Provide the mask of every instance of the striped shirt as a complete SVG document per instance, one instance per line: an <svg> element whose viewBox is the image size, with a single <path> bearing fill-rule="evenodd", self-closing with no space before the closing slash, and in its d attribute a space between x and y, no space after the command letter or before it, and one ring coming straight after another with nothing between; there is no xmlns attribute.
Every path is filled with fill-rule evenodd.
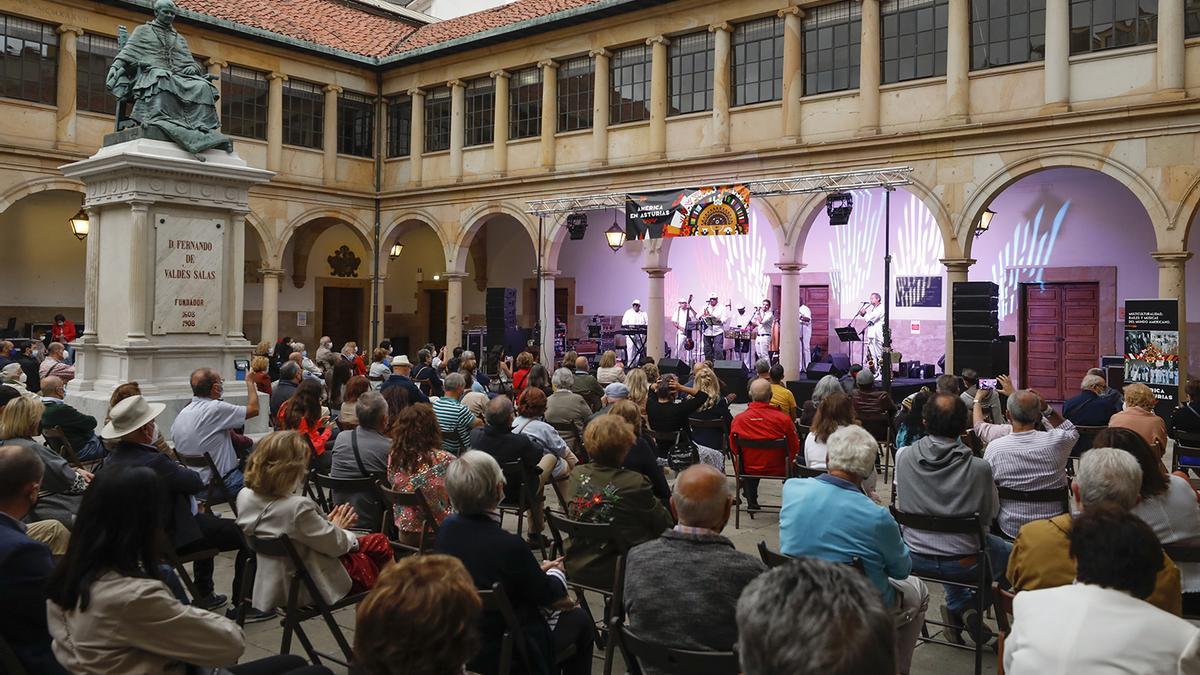
<svg viewBox="0 0 1200 675"><path fill-rule="evenodd" d="M442 449L458 457L468 446L470 432L474 426L476 417L472 412L458 401L446 396L435 398L432 405L442 436Z"/></svg>
<svg viewBox="0 0 1200 675"><path fill-rule="evenodd" d="M1074 424L1066 419L1059 427L1046 431L1035 430L1012 433L990 441L983 457L991 466L996 486L1024 491L1065 488L1067 484L1065 470L1069 455L1079 436ZM1017 502L1001 499L997 520L1002 531L1014 539L1022 526L1030 521L1053 517L1064 512L1061 504L1054 502Z"/></svg>

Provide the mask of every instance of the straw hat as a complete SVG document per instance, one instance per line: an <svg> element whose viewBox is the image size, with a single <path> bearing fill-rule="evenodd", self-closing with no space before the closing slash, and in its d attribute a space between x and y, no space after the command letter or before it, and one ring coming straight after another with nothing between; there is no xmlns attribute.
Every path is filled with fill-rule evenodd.
<svg viewBox="0 0 1200 675"><path fill-rule="evenodd" d="M165 405L160 403L149 403L140 395L135 395L119 402L110 412L110 420L103 429L100 435L103 440L115 440L134 432L154 419L165 410Z"/></svg>

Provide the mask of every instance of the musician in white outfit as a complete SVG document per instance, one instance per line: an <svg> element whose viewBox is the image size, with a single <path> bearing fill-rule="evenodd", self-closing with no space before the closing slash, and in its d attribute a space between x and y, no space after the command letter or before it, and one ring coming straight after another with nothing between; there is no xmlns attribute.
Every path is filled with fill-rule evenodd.
<svg viewBox="0 0 1200 675"><path fill-rule="evenodd" d="M756 314L755 341L755 354L757 359L765 359L770 361L770 346L775 318L771 310L771 303L770 299L764 299Z"/></svg>
<svg viewBox="0 0 1200 675"><path fill-rule="evenodd" d="M869 300L860 310L858 315L863 317L866 322L866 338L868 350L874 366L874 372L876 380L881 379L883 370L882 357L884 308L882 304L881 296L877 293L872 293Z"/></svg>
<svg viewBox="0 0 1200 675"><path fill-rule="evenodd" d="M729 328L747 334L753 333L752 324L755 315L746 313L746 306L742 302L728 319ZM754 360L752 340L735 339L733 345L734 354L732 356L743 363L748 369L752 369Z"/></svg>
<svg viewBox="0 0 1200 675"><path fill-rule="evenodd" d="M716 361L718 357L718 350L724 346L721 344L726 322L728 317L724 308L719 305L718 296L714 290L710 295L707 303L701 311L700 318L703 328L704 359L712 361Z"/></svg>
<svg viewBox="0 0 1200 675"><path fill-rule="evenodd" d="M648 324L648 316L645 312L641 310L641 305L640 300L634 299L631 304L631 308L625 311L622 320L622 326L644 326Z"/></svg>
<svg viewBox="0 0 1200 675"><path fill-rule="evenodd" d="M672 315L672 324L676 331L676 336L675 347L673 353L674 357L686 361L690 355L685 347L685 343L688 336L686 328L689 316L692 311L690 308L688 298L682 296L678 302L678 306Z"/></svg>
<svg viewBox="0 0 1200 675"><path fill-rule="evenodd" d="M801 371L806 371L811 357L812 313L810 308L802 302L799 309L800 331L799 329L800 345Z"/></svg>

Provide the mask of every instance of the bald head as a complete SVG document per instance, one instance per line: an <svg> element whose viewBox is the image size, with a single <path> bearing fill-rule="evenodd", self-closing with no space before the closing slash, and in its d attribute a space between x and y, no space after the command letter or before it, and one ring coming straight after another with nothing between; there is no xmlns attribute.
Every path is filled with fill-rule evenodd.
<svg viewBox="0 0 1200 675"><path fill-rule="evenodd" d="M25 446L7 445L0 447L0 510L19 520L25 517L36 501L45 466L34 450Z"/></svg>
<svg viewBox="0 0 1200 675"><path fill-rule="evenodd" d="M749 386L749 395L752 402L770 402L772 395L771 383L768 380L759 378L751 382Z"/></svg>
<svg viewBox="0 0 1200 675"><path fill-rule="evenodd" d="M574 366L577 371L582 371L586 372L589 367L588 362L586 357L581 356L576 358Z"/></svg>
<svg viewBox="0 0 1200 675"><path fill-rule="evenodd" d="M711 465L701 463L692 466L680 473L676 481L671 499L682 525L707 528L720 533L728 521L733 498L726 476Z"/></svg>
<svg viewBox="0 0 1200 675"><path fill-rule="evenodd" d="M62 379L56 376L51 376L40 379L40 392L43 397L61 398L65 391L65 385Z"/></svg>
<svg viewBox="0 0 1200 675"><path fill-rule="evenodd" d="M214 395L214 389L220 382L220 376L216 371L210 368L201 368L196 370L191 374L190 385L194 396L202 398L220 398L220 391Z"/></svg>

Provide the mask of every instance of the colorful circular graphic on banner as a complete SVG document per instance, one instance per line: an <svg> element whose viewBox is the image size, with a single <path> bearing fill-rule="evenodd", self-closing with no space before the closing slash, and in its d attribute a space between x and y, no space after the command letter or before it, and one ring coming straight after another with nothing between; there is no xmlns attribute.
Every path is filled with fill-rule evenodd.
<svg viewBox="0 0 1200 675"><path fill-rule="evenodd" d="M711 236L745 234L749 231L749 213L746 201L738 191L719 189L713 191L704 199L698 201L688 210L682 236Z"/></svg>

